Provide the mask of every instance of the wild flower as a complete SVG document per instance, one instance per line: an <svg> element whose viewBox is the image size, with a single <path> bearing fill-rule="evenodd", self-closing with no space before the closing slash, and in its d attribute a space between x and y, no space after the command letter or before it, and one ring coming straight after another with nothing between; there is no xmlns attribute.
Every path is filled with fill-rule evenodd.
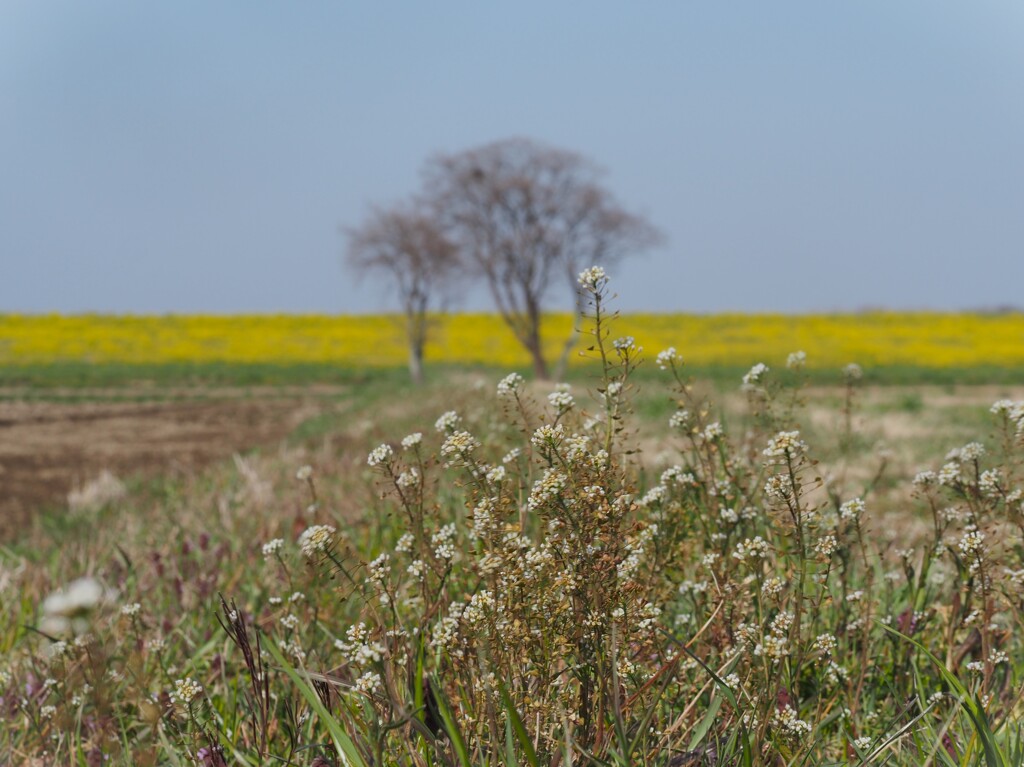
<svg viewBox="0 0 1024 767"><path fill-rule="evenodd" d="M382 680L379 673L372 671L367 671L358 678L354 685L354 689L369 696L382 691Z"/></svg>
<svg viewBox="0 0 1024 767"><path fill-rule="evenodd" d="M803 720L799 719L797 711L791 705L787 705L776 709L771 724L787 737L794 739L803 737L809 735L813 728L809 723Z"/></svg>
<svg viewBox="0 0 1024 767"><path fill-rule="evenodd" d="M702 439L706 442L713 442L721 438L724 434L724 430L721 424L717 421L711 423L706 426L702 434Z"/></svg>
<svg viewBox="0 0 1024 767"><path fill-rule="evenodd" d="M978 485L979 490L987 497L996 497L1001 493L1000 485L1002 478L998 469L990 469L985 471L979 476Z"/></svg>
<svg viewBox="0 0 1024 767"><path fill-rule="evenodd" d="M313 475L313 468L309 465L303 465L297 470L296 475L296 479L300 481L307 481L311 479Z"/></svg>
<svg viewBox="0 0 1024 767"><path fill-rule="evenodd" d="M608 282L608 277L604 269L598 266L592 266L582 271L578 276L578 283L580 287L589 292L597 294Z"/></svg>
<svg viewBox="0 0 1024 767"><path fill-rule="evenodd" d="M560 442L564 439L566 435L564 427L560 424L553 426L545 424L536 429L531 437L530 441L533 446L542 450L552 450L557 448Z"/></svg>
<svg viewBox="0 0 1024 767"><path fill-rule="evenodd" d="M367 465L371 467L376 467L390 462L394 455L393 450L389 444L382 444L370 452L367 459Z"/></svg>
<svg viewBox="0 0 1024 767"><path fill-rule="evenodd" d="M763 455L771 462L786 461L797 461L807 449L806 443L801 440L799 431L781 431L770 439L767 446L763 451Z"/></svg>
<svg viewBox="0 0 1024 767"><path fill-rule="evenodd" d="M562 388L550 393L547 398L550 405L555 409L557 413L562 414L572 409L575 405L575 401L568 388Z"/></svg>
<svg viewBox="0 0 1024 767"><path fill-rule="evenodd" d="M682 359L678 354L675 347L669 347L658 353L656 360L658 367L662 370L666 370L672 367L677 366L682 364Z"/></svg>
<svg viewBox="0 0 1024 767"><path fill-rule="evenodd" d="M511 397L518 393L522 388L525 382L522 376L517 373L510 373L497 384L497 395L500 397Z"/></svg>
<svg viewBox="0 0 1024 767"><path fill-rule="evenodd" d="M914 478L913 481L914 486L921 488L930 486L936 484L938 481L938 476L934 471L926 470L917 473Z"/></svg>
<svg viewBox="0 0 1024 767"><path fill-rule="evenodd" d="M190 705L203 691L202 685L192 678L177 679L171 692L170 697L173 702L186 706Z"/></svg>
<svg viewBox="0 0 1024 767"><path fill-rule="evenodd" d="M806 361L807 357L805 351L799 351L793 352L788 355L786 363L787 368L791 370L802 370L806 365Z"/></svg>
<svg viewBox="0 0 1024 767"><path fill-rule="evenodd" d="M121 615L128 617L135 617L141 612L141 604L137 602L122 605L120 611Z"/></svg>
<svg viewBox="0 0 1024 767"><path fill-rule="evenodd" d="M308 558L313 558L318 554L328 551L333 544L336 528L329 525L315 525L306 529L299 537L299 545L304 555Z"/></svg>
<svg viewBox="0 0 1024 767"><path fill-rule="evenodd" d="M284 544L284 539L280 538L275 538L266 543L262 547L262 553L265 559L269 559L277 555L282 551Z"/></svg>
<svg viewBox="0 0 1024 767"><path fill-rule="evenodd" d="M769 545L761 536L757 536L752 539L748 538L737 544L732 555L734 559L743 562L752 562L757 560L766 558L769 551Z"/></svg>
<svg viewBox="0 0 1024 767"><path fill-rule="evenodd" d="M857 363L848 363L843 369L844 377L849 381L857 381L863 378L863 370Z"/></svg>
<svg viewBox="0 0 1024 767"><path fill-rule="evenodd" d="M414 432L402 438L401 445L403 449L408 450L413 448L422 443L422 432Z"/></svg>
<svg viewBox="0 0 1024 767"><path fill-rule="evenodd" d="M859 521L865 510L865 502L860 498L855 498L845 502L841 505L839 514L841 519L855 522Z"/></svg>
<svg viewBox="0 0 1024 767"><path fill-rule="evenodd" d="M442 560L451 560L455 554L455 548L453 543L456 532L455 524L447 524L440 528L431 538L431 543L434 548L435 556Z"/></svg>
<svg viewBox="0 0 1024 767"><path fill-rule="evenodd" d="M613 341L613 348L620 353L627 352L635 352L639 351L633 336L626 336L624 337L618 338Z"/></svg>
<svg viewBox="0 0 1024 767"><path fill-rule="evenodd" d="M669 422L670 428L684 430L688 428L691 422L692 417L690 413L687 409L679 409L670 417Z"/></svg>
<svg viewBox="0 0 1024 767"><path fill-rule="evenodd" d="M769 370L768 366L762 363L757 363L743 376L742 381L743 388L752 388L760 385L763 381L764 376Z"/></svg>
<svg viewBox="0 0 1024 767"><path fill-rule="evenodd" d="M559 470L553 467L545 470L543 477L535 482L530 494L527 505L529 510L536 511L557 500L568 480L567 476Z"/></svg>
<svg viewBox="0 0 1024 767"><path fill-rule="evenodd" d="M435 428L437 432L444 433L452 431L460 423L461 418L456 411L447 411L438 418L435 423Z"/></svg>
<svg viewBox="0 0 1024 767"><path fill-rule="evenodd" d="M965 533L958 545L959 548L963 554L975 556L982 554L984 551L984 542L985 538L984 534L977 530L972 530Z"/></svg>
<svg viewBox="0 0 1024 767"><path fill-rule="evenodd" d="M782 501L784 502L790 500L794 494L794 488L792 478L787 474L778 474L769 477L764 486L764 494L771 500Z"/></svg>

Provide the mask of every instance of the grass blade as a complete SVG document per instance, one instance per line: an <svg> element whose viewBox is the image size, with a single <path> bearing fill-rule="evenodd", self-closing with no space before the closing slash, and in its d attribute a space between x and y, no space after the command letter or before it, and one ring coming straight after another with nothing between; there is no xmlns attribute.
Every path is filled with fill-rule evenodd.
<svg viewBox="0 0 1024 767"><path fill-rule="evenodd" d="M264 647L295 684L307 702L327 728L339 757L348 765L352 767L368 767L361 753L342 725L325 707L314 689L303 677L285 658L278 647L272 642L265 642Z"/></svg>

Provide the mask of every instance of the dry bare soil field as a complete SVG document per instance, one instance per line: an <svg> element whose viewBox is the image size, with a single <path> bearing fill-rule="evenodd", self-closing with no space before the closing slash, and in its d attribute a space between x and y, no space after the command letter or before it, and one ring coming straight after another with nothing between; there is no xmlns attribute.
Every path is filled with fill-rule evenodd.
<svg viewBox="0 0 1024 767"><path fill-rule="evenodd" d="M155 391L150 387L119 387L115 389L72 389L48 391L44 400L28 389L0 388L0 539L11 538L35 510L63 505L71 491L84 488L106 470L121 478L187 473L242 451L275 444L291 433L299 424L325 410L329 398L340 395L341 387L281 387L251 388L174 388Z"/></svg>

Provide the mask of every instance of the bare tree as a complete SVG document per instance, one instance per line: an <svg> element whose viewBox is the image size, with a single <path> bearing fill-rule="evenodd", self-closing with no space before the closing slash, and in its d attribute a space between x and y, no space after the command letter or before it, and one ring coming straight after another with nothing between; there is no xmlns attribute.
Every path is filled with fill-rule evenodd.
<svg viewBox="0 0 1024 767"><path fill-rule="evenodd" d="M373 208L365 221L360 226L344 230L348 238L347 263L358 273L382 273L393 285L401 302L406 326L410 374L415 383L422 383L424 350L428 329L428 309L450 290L459 265L458 250L437 226L433 218L416 205L409 204L385 209Z"/></svg>
<svg viewBox="0 0 1024 767"><path fill-rule="evenodd" d="M440 155L429 161L424 174L428 198L445 228L479 276L485 279L501 316L531 356L536 376L549 378L549 365L543 353L541 329L543 302L554 282L567 285L577 299L576 272L592 264L609 265L631 252L651 247L660 241L660 233L642 217L625 211L599 182L601 171L592 163L574 152L544 146L526 139L509 139L451 155ZM568 340L565 357L573 342Z"/></svg>

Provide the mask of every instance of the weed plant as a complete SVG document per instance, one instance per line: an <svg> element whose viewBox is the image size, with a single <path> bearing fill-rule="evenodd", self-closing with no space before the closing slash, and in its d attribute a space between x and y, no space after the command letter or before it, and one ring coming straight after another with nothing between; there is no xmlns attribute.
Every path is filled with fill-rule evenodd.
<svg viewBox="0 0 1024 767"><path fill-rule="evenodd" d="M663 466L652 465L631 407L641 350L631 338L613 338L605 272L596 267L581 273L589 354L601 371L585 404L563 385L543 397L515 373L440 415L433 425L372 449L361 472L353 462L297 470L299 487L286 502L266 502L265 482L240 461L244 492L205 487L162 499L161 507L84 549L64 539L65 555L51 560L13 549L3 552L0 578L7 629L0 629L0 764L400 765L844 765L873 764L1014 766L1024 763L1022 713L1024 542L1021 472L1024 402L999 401L991 408L999 439L952 449L943 465L916 474L900 512L929 519L929 534L902 546L871 530L872 508L886 469L884 460L863 482L824 472L800 429L804 356L794 352L781 375L759 363L742 378L749 413L742 429L730 431L672 348L657 354L656 365L671 394L670 436L658 447ZM841 452L854 449L860 369L846 368L836 438ZM374 508L351 512L367 481L374 487ZM73 567L89 574L50 594Z"/></svg>

